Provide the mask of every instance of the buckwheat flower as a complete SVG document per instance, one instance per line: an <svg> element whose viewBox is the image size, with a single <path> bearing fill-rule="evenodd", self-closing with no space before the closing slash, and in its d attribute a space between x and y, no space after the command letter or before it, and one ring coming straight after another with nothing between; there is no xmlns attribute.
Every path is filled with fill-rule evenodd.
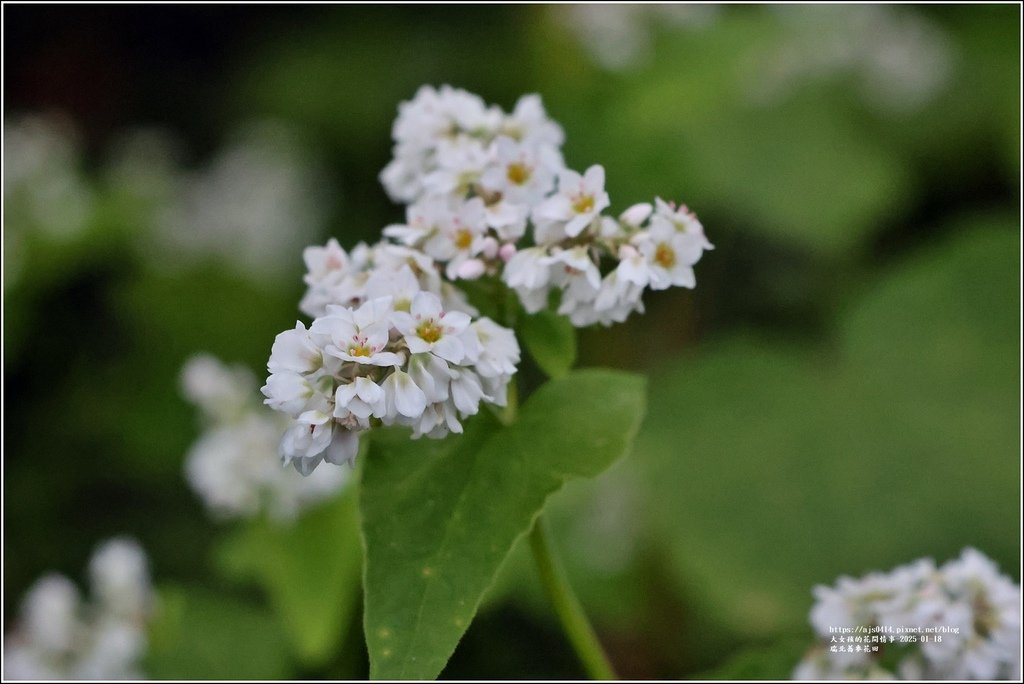
<svg viewBox="0 0 1024 684"><path fill-rule="evenodd" d="M425 193L432 195L445 195L464 196L474 183L478 182L491 160L491 156L482 141L470 139L458 138L454 140L441 139L438 143L434 159L435 169L424 176L422 183Z"/></svg>
<svg viewBox="0 0 1024 684"><path fill-rule="evenodd" d="M81 679L104 680L142 678L138 665L146 649L146 627L154 601L146 557L136 542L126 538L107 541L96 550L90 563L93 591L89 600L83 600L74 584L61 575L49 574L37 581L26 595L15 630L4 637L4 677L11 679Z"/></svg>
<svg viewBox="0 0 1024 684"><path fill-rule="evenodd" d="M320 351L310 338L310 333L302 323L297 321L294 329L282 332L277 335L274 342L268 367L272 372L287 371L298 373L308 373L314 371L322 365L323 359Z"/></svg>
<svg viewBox="0 0 1024 684"><path fill-rule="evenodd" d="M131 617L145 614L150 608L149 604L152 593L149 578L148 560L140 545L133 539L122 537L106 541L96 550L89 564L89 573L93 593L111 613Z"/></svg>
<svg viewBox="0 0 1024 684"><path fill-rule="evenodd" d="M518 141L539 147L545 147L557 151L564 142L564 132L558 124L549 118L538 95L531 94L520 97L511 113L502 124L502 133ZM561 166L560 156L558 166Z"/></svg>
<svg viewBox="0 0 1024 684"><path fill-rule="evenodd" d="M144 656L147 645L146 636L137 625L118 619L104 616L89 627L88 645L82 657L68 674L72 679L91 680L136 680L145 678L136 665Z"/></svg>
<svg viewBox="0 0 1024 684"><path fill-rule="evenodd" d="M517 251L508 261L502 275L506 284L517 292L524 307L528 313L536 313L547 306L548 288L552 275L552 271L546 248L534 247Z"/></svg>
<svg viewBox="0 0 1024 684"><path fill-rule="evenodd" d="M474 198L466 202L461 203L453 210L437 231L430 236L423 244L424 253L442 262L447 262L445 271L448 278L454 280L462 263L475 257L483 252L486 236L486 214L483 202L480 198Z"/></svg>
<svg viewBox="0 0 1024 684"><path fill-rule="evenodd" d="M428 196L408 206L406 210L406 223L386 226L383 230L384 236L397 240L406 246L411 247L421 244L426 240L441 231L443 225L449 221L452 212L451 199L444 196Z"/></svg>
<svg viewBox="0 0 1024 684"><path fill-rule="evenodd" d="M604 168L600 165L592 165L582 176L574 171L566 169L558 175L558 193L539 205L534 212L534 219L541 226L556 226L558 230L568 237L576 237L593 222L603 209L609 206L610 202L608 195L604 190L605 175ZM549 235L553 230L549 228L544 231Z"/></svg>
<svg viewBox="0 0 1024 684"><path fill-rule="evenodd" d="M308 479L282 467L279 449L283 433L292 420L311 410L327 410L333 401L334 385L324 365L309 372L311 365L301 361L302 355L285 354L282 350L293 350L296 345L277 345L276 354L272 354L274 369L262 390L266 404L276 410L270 410L261 405L252 374L242 367L228 367L206 354L187 363L182 375L207 385L235 382L237 387L222 389L226 395L240 395L229 413L207 403L200 403L205 430L191 447L185 459L185 473L191 487L202 499L212 516L219 518L253 517L264 512L278 524L287 524L305 507L337 494L347 482L347 472L340 469L320 470ZM297 328L285 333L290 336L297 335ZM200 378L200 373L208 373L205 379Z"/></svg>
<svg viewBox="0 0 1024 684"><path fill-rule="evenodd" d="M398 420L400 415L406 418L416 418L422 414L428 403L427 395L409 373L396 369L384 382L384 390L386 406L384 413L385 424ZM427 374L431 381L429 388L434 395L433 377ZM421 357L433 355L418 355Z"/></svg>
<svg viewBox="0 0 1024 684"><path fill-rule="evenodd" d="M198 354L191 357L183 367L181 375L181 391L186 399L200 408L206 414L218 420L229 420L240 415L251 400L252 394L255 389L255 380L249 372L240 368L228 368L211 355L205 354Z"/></svg>
<svg viewBox="0 0 1024 684"><path fill-rule="evenodd" d="M474 415L478 411L480 400L494 402L492 398L486 395L481 385L479 376L474 372L465 370L453 369L453 375L450 388L452 402L460 413L464 415Z"/></svg>
<svg viewBox="0 0 1024 684"><path fill-rule="evenodd" d="M295 132L277 122L263 122L247 126L205 166L197 170L179 174L176 192L155 218L155 244L146 252L160 255L158 266L168 268L214 259L243 275L262 282L285 275L291 267L291 261L277 256L296 252L322 229L329 212L329 197L318 180L320 176L318 165L302 147Z"/></svg>
<svg viewBox="0 0 1024 684"><path fill-rule="evenodd" d="M816 602L810 619L821 642L806 655L794 673L794 678L875 678L881 676L908 679L996 679L1012 677L1020 668L1020 588L999 572L994 563L977 551L967 548L960 558L938 567L928 558L885 572L873 572L861 578L841 577L833 587L815 587ZM894 671L884 670L879 663L885 646L874 650L847 650L832 644L833 628L903 627L908 625L920 630L913 645L903 646L888 662Z"/></svg>
<svg viewBox="0 0 1024 684"><path fill-rule="evenodd" d="M389 340L390 317L392 313L392 300L389 296L367 301L355 310L332 305L327 316L319 318L313 325L318 335L326 335L331 343L324 348L324 353L349 362L378 366L391 366L401 364L401 359L395 352L383 351Z"/></svg>
<svg viewBox="0 0 1024 684"><path fill-rule="evenodd" d="M602 279L601 286L593 302L594 322L599 322L605 325L624 322L629 315L635 311L643 313L644 309L642 299L644 286L628 278L625 274L621 262L618 268L610 273ZM628 267L625 272L629 272Z"/></svg>
<svg viewBox="0 0 1024 684"><path fill-rule="evenodd" d="M311 410L300 415L285 433L280 446L280 454L285 465L293 465L297 471L303 475L309 475L323 459L334 435L334 423L331 415L325 411Z"/></svg>
<svg viewBox="0 0 1024 684"><path fill-rule="evenodd" d="M380 418L385 414L385 392L382 387L366 377L356 377L352 382L339 384L336 393L334 417L343 417L348 414L352 414L362 421L367 421L371 415Z"/></svg>
<svg viewBox="0 0 1024 684"><path fill-rule="evenodd" d="M460 363L465 355L465 345L459 337L469 324L471 319L467 314L455 311L445 311L439 298L431 293L421 292L414 299L409 313L395 312L392 316L393 325L404 335L410 352L414 354L429 352L451 363Z"/></svg>
<svg viewBox="0 0 1024 684"><path fill-rule="evenodd" d="M22 605L22 626L25 637L46 651L55 652L64 652L71 649L79 629L78 615L80 610L80 595L74 584L64 576L56 574L49 574L36 581L26 596Z"/></svg>
<svg viewBox="0 0 1024 684"><path fill-rule="evenodd" d="M710 250L714 247L706 238L703 226L696 215L684 204L679 205L656 198L655 203L655 215L659 221L663 220L668 222L678 231L695 237L702 250Z"/></svg>
<svg viewBox="0 0 1024 684"><path fill-rule="evenodd" d="M434 354L426 353L412 355L409 362L408 374L415 387L423 392L426 403L431 404L447 400L449 396L449 389L452 373L448 363ZM407 413L403 413L409 417L415 417Z"/></svg>
<svg viewBox="0 0 1024 684"><path fill-rule="evenodd" d="M928 661L948 671L952 678L991 679L1003 676L1018 657L1021 628L1019 587L1000 573L993 562L975 549L968 548L956 559L945 564L942 568L938 596L949 600L944 606L941 601L924 606L917 617L931 621L943 620L935 624L960 624L963 637L955 641L921 644Z"/></svg>
<svg viewBox="0 0 1024 684"><path fill-rule="evenodd" d="M647 261L651 289L662 290L672 286L695 287L696 281L692 266L699 260L703 250L698 236L676 230L674 226L668 222L652 221L652 226L644 237L636 240L638 250Z"/></svg>
<svg viewBox="0 0 1024 684"><path fill-rule="evenodd" d="M398 311L408 311L414 296L422 290L419 282L409 265L404 265L396 272L391 272L376 270L371 272L366 282L365 288L367 299L371 300L389 296L392 301L392 307Z"/></svg>
<svg viewBox="0 0 1024 684"><path fill-rule="evenodd" d="M477 371L484 377L512 376L516 372L516 368L520 358L520 348L513 332L488 318L481 318L471 324L472 330L476 333L481 346L481 352L476 365Z"/></svg>
<svg viewBox="0 0 1024 684"><path fill-rule="evenodd" d="M500 136L494 143L494 162L483 174L480 180L481 185L488 191L500 193L505 200L530 207L537 204L553 189L556 172L562 167L561 160L551 147L536 148L524 143L520 143L508 137Z"/></svg>
<svg viewBox="0 0 1024 684"><path fill-rule="evenodd" d="M69 122L57 117L30 116L4 122L4 168L3 189L5 234L13 228L17 232L31 233L38 230L51 239L66 241L76 238L85 231L95 205L94 192L86 182L81 170L82 155L77 133Z"/></svg>

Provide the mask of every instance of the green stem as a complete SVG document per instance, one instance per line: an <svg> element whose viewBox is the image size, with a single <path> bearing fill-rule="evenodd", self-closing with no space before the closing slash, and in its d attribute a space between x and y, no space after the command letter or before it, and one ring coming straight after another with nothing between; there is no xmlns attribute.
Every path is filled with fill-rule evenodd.
<svg viewBox="0 0 1024 684"><path fill-rule="evenodd" d="M563 629L590 678L597 680L612 680L617 678L609 660L570 585L565 574L553 552L552 546L542 517L538 517L530 534L531 547L538 569L541 581L550 599L561 622Z"/></svg>

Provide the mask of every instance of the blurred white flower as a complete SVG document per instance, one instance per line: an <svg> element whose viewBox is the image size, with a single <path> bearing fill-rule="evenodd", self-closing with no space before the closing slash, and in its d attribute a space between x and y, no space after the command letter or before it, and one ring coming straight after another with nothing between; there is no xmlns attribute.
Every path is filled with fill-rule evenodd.
<svg viewBox="0 0 1024 684"><path fill-rule="evenodd" d="M4 678L21 680L44 680L67 679L97 680L142 679L139 663L146 650L146 625L155 608L146 555L136 541L128 538L115 538L100 545L93 554L89 567L92 589L91 602L83 602L74 584L62 575L49 574L37 581L26 595L15 630L6 636L4 646Z"/></svg>
<svg viewBox="0 0 1024 684"><path fill-rule="evenodd" d="M170 203L160 210L156 218L155 248L160 250L159 264L170 268L212 258L232 266L237 272L260 281L287 273L292 267L292 262L282 256L296 251L321 232L326 218L327 200L317 169L302 150L293 132L279 124L264 121L241 129L233 142L219 153L203 168L182 175Z"/></svg>
<svg viewBox="0 0 1024 684"><path fill-rule="evenodd" d="M245 367L225 365L212 356L203 354L192 357L181 370L183 392L200 410L205 430L191 447L185 461L185 473L190 485L203 500L212 515L219 518L249 518L265 513L278 523L287 523L308 506L336 495L345 487L349 479L348 471L341 469L322 469L307 479L282 466L278 454L279 442L289 422L281 414L261 406L255 378ZM309 362L302 355L302 340L294 340L295 335L307 336L304 327L284 334L284 341L275 347L276 356L283 365L277 378L301 380L297 372L283 367L307 368ZM283 383L274 386L283 406L303 410L315 389L302 383L296 388Z"/></svg>
<svg viewBox="0 0 1024 684"><path fill-rule="evenodd" d="M878 5L834 5L775 6L771 8L780 22L781 33L778 48L766 54L760 52L747 68L747 90L755 101L767 106L784 99L802 85L849 75L855 79L866 102L884 113L898 113L917 110L934 98L949 82L955 60L952 44L941 28L913 8Z"/></svg>
<svg viewBox="0 0 1024 684"><path fill-rule="evenodd" d="M814 592L816 602L809 616L819 640L794 671L794 679L991 679L1015 678L1020 669L1020 588L1000 573L994 563L978 551L968 548L957 558L937 568L931 559L923 559L887 572L873 572L861 578L841 577L834 586L816 586ZM882 668L881 657L901 635L911 643L900 643L899 657L893 661L895 672Z"/></svg>
<svg viewBox="0 0 1024 684"><path fill-rule="evenodd" d="M639 66L651 59L653 52L653 38L656 30L698 30L711 24L717 17L720 8L709 4L571 4L559 6L553 10L559 23L569 31L601 66L610 70L624 70Z"/></svg>
<svg viewBox="0 0 1024 684"><path fill-rule="evenodd" d="M4 178L3 187L5 231L13 227L28 232L40 230L52 239L67 240L79 234L86 226L93 203L93 194L80 170L81 154L76 132L70 122L58 117L38 115L4 121Z"/></svg>

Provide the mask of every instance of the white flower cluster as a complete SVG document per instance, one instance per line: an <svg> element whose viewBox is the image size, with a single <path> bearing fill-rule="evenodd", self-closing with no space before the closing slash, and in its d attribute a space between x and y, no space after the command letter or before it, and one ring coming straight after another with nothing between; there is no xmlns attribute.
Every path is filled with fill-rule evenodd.
<svg viewBox="0 0 1024 684"><path fill-rule="evenodd" d="M185 469L188 481L213 515L219 518L250 518L264 512L277 522L289 522L304 508L335 495L344 488L349 479L349 473L341 469L324 469L306 479L282 467L276 450L281 434L289 422L284 416L267 409L259 403L255 376L245 367L228 367L210 355L196 355L185 364L181 378L183 394L200 409L206 429L192 446L186 458Z"/></svg>
<svg viewBox="0 0 1024 684"><path fill-rule="evenodd" d="M847 75L854 79L864 101L884 114L898 114L918 111L936 98L948 86L955 67L955 54L951 40L939 23L917 9L880 5L840 5L772 6L768 8L779 20L779 45L777 49L751 56L746 91L761 105L774 106L808 84Z"/></svg>
<svg viewBox="0 0 1024 684"><path fill-rule="evenodd" d="M82 157L77 132L69 121L59 117L35 115L4 121L3 146L3 205L4 287L15 284L31 259L32 242L40 237L54 243L70 243L86 233L95 207L94 193L81 169Z"/></svg>
<svg viewBox="0 0 1024 684"><path fill-rule="evenodd" d="M149 250L160 255L159 264L171 268L213 258L231 267L240 274L264 282L267 278L280 277L288 271L288 263L276 257L280 254L299 249L322 230L328 211L328 199L321 190L316 166L291 129L272 121L249 123L237 131L233 140L202 168L164 178L149 177L150 184L171 183L171 190L164 189L164 203L156 208L154 243ZM144 184L152 166L166 165L165 174L174 170L167 158L171 148L160 137L136 138L135 144L143 146L122 157L120 173L131 172L137 177L133 187L140 192L146 192Z"/></svg>
<svg viewBox="0 0 1024 684"><path fill-rule="evenodd" d="M446 278L473 280L486 274L497 275L516 292L530 314L547 307L554 291L559 293L558 311L578 326L622 322L632 311L643 311L641 297L645 288L695 287L693 266L711 246L698 219L688 208L661 201L633 206L616 219L602 214L610 205L603 166L593 165L583 175L564 167L560 148L563 130L548 118L537 95L522 97L510 115L464 91L445 86L438 90L424 85L412 101L403 104L393 130L395 141L394 158L380 176L393 199L408 203L405 223L388 226L383 234L443 264Z"/></svg>
<svg viewBox="0 0 1024 684"><path fill-rule="evenodd" d="M841 577L833 587L818 586L813 590L817 601L809 616L821 643L809 652L794 671L794 679L995 679L1021 679L1020 639L1020 588L1001 573L993 562L978 551L968 548L959 557L937 568L931 559L923 559L885 573L875 572L858 579ZM840 643L837 628L863 628L861 633L887 637L896 636L878 628L904 629L903 636L914 637L913 643L887 642L879 644L869 640L871 647L866 649Z"/></svg>
<svg viewBox="0 0 1024 684"><path fill-rule="evenodd" d="M439 296L417 288L416 278L407 267L397 274L370 272L368 282L380 275L379 281L390 286L396 293L367 299L355 307L333 304L307 328L301 322L276 337L267 367L271 374L262 390L269 406L294 418L280 445L281 458L306 476L323 461L339 464L351 462L357 454L359 433L374 424L411 426L414 436L442 437L451 432L462 432L460 419L478 413L480 400L505 406L507 386L519 360L520 350L513 333L485 317L474 321L468 313L445 309Z"/></svg>
<svg viewBox="0 0 1024 684"><path fill-rule="evenodd" d="M89 680L141 679L138 664L146 648L146 624L153 610L154 597L150 582L147 558L137 542L126 538L116 538L108 541L97 548L88 566L93 599L88 603L82 602L77 588L68 578L54 573L43 576L34 584L25 597L16 630L5 639L4 656L4 678L26 680L84 679Z"/></svg>

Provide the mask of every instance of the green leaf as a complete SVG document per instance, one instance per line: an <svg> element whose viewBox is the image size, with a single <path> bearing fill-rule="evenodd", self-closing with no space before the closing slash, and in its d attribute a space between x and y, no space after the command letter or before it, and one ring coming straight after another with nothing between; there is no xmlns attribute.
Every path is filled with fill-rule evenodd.
<svg viewBox="0 0 1024 684"><path fill-rule="evenodd" d="M841 574L857 575L930 556L941 562L974 545L1009 569L1019 553L1018 330L1019 230L1013 217L966 222L952 227L953 240L925 251L890 273L882 273L839 323L840 336L827 351L783 345L760 339L736 338L662 370L652 384L651 409L635 449L647 474L652 522L664 540L678 581L707 609L740 634L762 638L783 629L805 626L815 583L831 583Z"/></svg>
<svg viewBox="0 0 1024 684"><path fill-rule="evenodd" d="M250 679L282 679L288 675L288 659L279 625L271 614L253 605L209 591L175 586L161 588L156 619L150 630L150 644L144 665L145 672L152 679Z"/></svg>
<svg viewBox="0 0 1024 684"><path fill-rule="evenodd" d="M639 376L607 370L584 370L547 383L526 402L516 423L504 428L486 411L467 423L465 434L438 442L410 441L407 431L391 430L375 435L366 461L360 495L366 563L364 570L365 606L364 624L373 678L426 679L438 676L474 616L482 596L518 537L527 532L549 496L571 478L596 476L629 449L645 408L644 383Z"/></svg>
<svg viewBox="0 0 1024 684"><path fill-rule="evenodd" d="M549 310L543 310L537 314L521 316L517 331L517 335L530 355L545 374L552 378L560 378L567 374L576 360L577 350L575 329L565 316L561 316Z"/></svg>
<svg viewBox="0 0 1024 684"><path fill-rule="evenodd" d="M251 577L263 586L275 611L281 618L297 656L308 667L323 665L334 654L343 637L343 631L349 623L359 594L362 554L358 530L358 516L355 493L351 491L326 504L307 511L291 526L278 526L267 522L253 523L227 542L220 550L218 561L225 573L236 578Z"/></svg>

